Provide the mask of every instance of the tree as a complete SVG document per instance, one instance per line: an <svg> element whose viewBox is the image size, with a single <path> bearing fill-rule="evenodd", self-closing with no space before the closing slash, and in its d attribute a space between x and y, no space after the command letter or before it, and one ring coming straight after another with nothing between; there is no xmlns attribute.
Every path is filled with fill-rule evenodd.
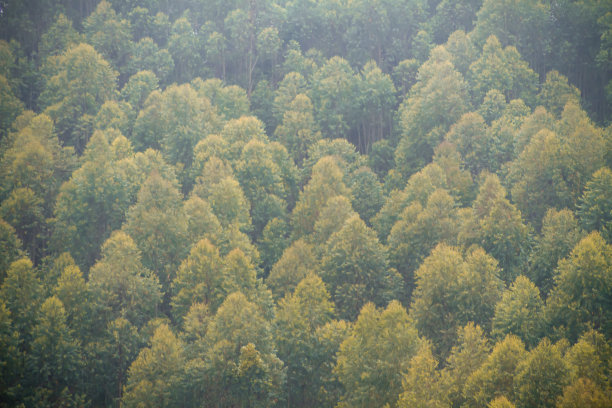
<svg viewBox="0 0 612 408"><path fill-rule="evenodd" d="M577 214L580 220L581 226L588 232L597 230L606 238L608 242L612 242L612 171L606 167L603 167L593 174L591 180L587 183L578 208Z"/></svg>
<svg viewBox="0 0 612 408"><path fill-rule="evenodd" d="M541 3L521 0L517 2L505 1L498 2L485 0L477 13L477 17L472 36L475 43L482 46L490 35L495 35L503 46L514 45L539 74L546 72L550 59L552 21L548 18L553 8L545 3Z"/></svg>
<svg viewBox="0 0 612 408"><path fill-rule="evenodd" d="M564 360L567 365L572 383L581 378L589 380L596 386L605 390L609 385L608 374L609 368L606 362L611 350L603 335L592 330L583 334L575 344L565 353Z"/></svg>
<svg viewBox="0 0 612 408"><path fill-rule="evenodd" d="M431 163L410 177L406 185L402 191L395 190L390 193L385 203L377 215L373 218L372 222L382 240L387 240L391 230L400 217L400 215L405 208L414 203L418 203L422 207L427 205L427 201L430 195L437 189L448 189L445 172L437 163Z"/></svg>
<svg viewBox="0 0 612 408"><path fill-rule="evenodd" d="M214 213L223 227L226 228L232 224L244 231L249 231L251 226L251 219L249 213L250 204L247 200L240 185L236 179L230 176L224 178L217 183L210 187L210 195L208 199Z"/></svg>
<svg viewBox="0 0 612 408"><path fill-rule="evenodd" d="M503 50L498 38L493 35L487 39L480 57L471 65L468 77L472 85L474 100L479 105L488 90L495 89L503 93L508 101L520 98L531 104L535 97L535 91L538 80L536 73L531 70L526 62L522 60L520 55L515 47L507 47Z"/></svg>
<svg viewBox="0 0 612 408"><path fill-rule="evenodd" d="M143 265L148 268L156 274L163 288L163 292L167 294L171 282L181 261L187 254L188 248L184 245L187 233L187 220L183 211L182 198L177 188L176 180L171 181L164 179L156 172L152 172L143 184L139 192L137 201L128 211L125 224L123 228L134 240L141 252Z"/></svg>
<svg viewBox="0 0 612 408"><path fill-rule="evenodd" d="M609 305L612 287L610 280L610 272L612 261L612 246L606 243L599 233L593 232L581 240L573 249L568 257L559 262L555 284L547 303L547 317L552 328L559 330L562 335L571 340L577 339L579 335L590 327L605 332L611 330L610 325L612 321Z"/></svg>
<svg viewBox="0 0 612 408"><path fill-rule="evenodd" d="M557 406L559 408L575 408L579 407L590 408L603 408L609 406L611 402L610 397L605 394L605 391L588 379L580 378L564 388L562 396L558 399Z"/></svg>
<svg viewBox="0 0 612 408"><path fill-rule="evenodd" d="M451 126L450 130L444 138L457 146L457 150L461 155L467 167L473 175L478 175L481 171L492 168L490 165L492 161L490 141L488 139L488 127L483 118L479 113L471 112L463 115L455 124Z"/></svg>
<svg viewBox="0 0 612 408"><path fill-rule="evenodd" d="M221 80L217 78L213 78L203 81L197 78L192 81L192 85L200 95L209 99L212 105L216 107L219 114L223 119L228 120L237 119L243 116L247 116L249 112L250 103L245 90L236 85L225 86Z"/></svg>
<svg viewBox="0 0 612 408"><path fill-rule="evenodd" d="M127 320L119 316L107 324L93 340L85 348L85 357L88 361L86 374L88 381L87 396L95 403L103 403L110 400L118 401L122 399L128 376L128 370L130 366L138 356L139 352L147 344L143 344L143 337L138 333L138 329Z"/></svg>
<svg viewBox="0 0 612 408"><path fill-rule="evenodd" d="M117 165L117 158L113 152L110 139L118 134L112 131L96 131L90 140L84 153L81 167L74 171L69 181L63 184L58 195L55 210L55 229L53 238L54 244L60 250L68 249L79 265L86 271L95 262L102 244L110 235L111 231L118 229L122 224L129 206L133 202L138 184L133 184L121 167Z"/></svg>
<svg viewBox="0 0 612 408"><path fill-rule="evenodd" d="M132 76L144 70L150 70L159 80L163 84L167 84L172 77L175 67L175 63L170 52L166 49L160 49L154 40L149 37L144 37L135 43L131 43L130 58L127 64L124 68L125 76L129 75Z"/></svg>
<svg viewBox="0 0 612 408"><path fill-rule="evenodd" d="M223 233L220 222L214 214L212 208L208 202L193 193L189 198L183 202L183 210L187 219L187 233L189 242L193 245L202 239L207 238L212 241L217 242L221 241Z"/></svg>
<svg viewBox="0 0 612 408"><path fill-rule="evenodd" d="M20 350L24 350L30 342L32 334L32 328L36 325L37 317L42 301L43 288L40 280L36 274L32 262L26 258L22 258L13 262L8 269L7 274L0 287L0 298L6 306L11 315L12 326L19 335L20 339Z"/></svg>
<svg viewBox="0 0 612 408"><path fill-rule="evenodd" d="M382 139L386 134L390 133L392 126L392 114L396 105L396 90L392 81L389 75L383 73L380 67L373 61L369 61L364 65L363 70L357 79L358 111L359 124L357 131L357 140L353 141L360 151L365 152L369 152L373 143Z"/></svg>
<svg viewBox="0 0 612 408"><path fill-rule="evenodd" d="M321 134L315 122L312 101L304 94L298 94L289 104L282 117L282 121L274 131L274 135L288 150L297 165L301 165L312 145L321 138Z"/></svg>
<svg viewBox="0 0 612 408"><path fill-rule="evenodd" d="M87 331L86 329L91 318L90 311L92 307L90 303L91 297L86 283L82 273L78 267L73 264L65 267L61 273L57 281L57 285L53 288L53 295L61 302L65 309L66 325L71 328L75 337L82 341L86 338Z"/></svg>
<svg viewBox="0 0 612 408"><path fill-rule="evenodd" d="M555 125L555 118L542 106L537 106L531 114L525 117L520 127L519 132L515 139L514 144L515 153L517 158L524 150L526 146L531 142L538 132L544 129L554 129Z"/></svg>
<svg viewBox="0 0 612 408"><path fill-rule="evenodd" d="M90 45L80 44L70 48L58 58L56 69L46 80L45 88L40 97L40 101L46 112L54 121L60 139L63 143L74 147L78 152L82 152L90 136L86 130L78 130L87 125L87 121L94 116L105 101L115 98L117 74L103 58Z"/></svg>
<svg viewBox="0 0 612 408"><path fill-rule="evenodd" d="M317 262L312 245L306 243L302 238L293 242L283 253L281 257L273 267L266 281L276 298L280 299L290 294L301 281L308 276L309 273L316 269Z"/></svg>
<svg viewBox="0 0 612 408"><path fill-rule="evenodd" d="M481 182L478 195L472 206L472 216L464 222L458 238L459 242L467 246L475 244L481 246L498 261L501 268L501 277L508 284L514 280L523 270L526 266L530 249L530 228L523 223L521 213L506 197L506 192L496 175L486 174Z"/></svg>
<svg viewBox="0 0 612 408"><path fill-rule="evenodd" d="M523 342L517 337L509 334L505 339L497 343L486 360L468 379L463 392L464 397L470 406L481 407L486 407L488 402L498 397L504 397L511 401L514 400L515 380L515 374L518 366L527 356Z"/></svg>
<svg viewBox="0 0 612 408"><path fill-rule="evenodd" d="M328 200L315 223L313 232L308 241L314 245L314 249L318 258L325 254L325 245L331 236L340 230L346 221L350 218L357 215L353 208L349 199L342 195L338 195Z"/></svg>
<svg viewBox="0 0 612 408"><path fill-rule="evenodd" d="M272 295L261 279L257 278L257 271L255 267L254 260L240 248L234 248L224 257L224 265L222 273L223 277L222 287L226 294L240 292L246 296L249 301L257 305L264 318L271 319L274 311L274 307Z"/></svg>
<svg viewBox="0 0 612 408"><path fill-rule="evenodd" d="M154 90L158 90L159 82L158 77L152 71L146 70L141 70L132 75L124 86L121 91L121 97L132 106L133 109L138 112L143 109L147 98Z"/></svg>
<svg viewBox="0 0 612 408"><path fill-rule="evenodd" d="M418 201L413 203L402 211L399 219L394 225L388 237L389 257L391 265L403 276L408 298L414 287L414 272L435 246L440 243L453 244L456 239L458 228L457 212L453 198L444 189L438 189L431 193L427 202L427 206L423 208Z"/></svg>
<svg viewBox="0 0 612 408"><path fill-rule="evenodd" d="M423 340L417 352L411 359L407 372L404 377L402 387L403 391L400 395L397 405L398 408L406 408L416 406L427 408L440 408L446 406L445 401L445 396L440 388L440 373L436 370L438 363L432 354L431 345L428 340Z"/></svg>
<svg viewBox="0 0 612 408"><path fill-rule="evenodd" d="M312 171L312 177L301 193L292 214L293 234L296 239L313 232L314 225L321 211L329 199L338 195L349 196L349 190L343 181L343 174L334 157L324 157L316 163Z"/></svg>
<svg viewBox="0 0 612 408"><path fill-rule="evenodd" d="M40 238L45 235L46 226L43 211L43 202L41 198L37 197L34 191L27 187L25 188L17 188L13 190L8 198L1 203L0 208L0 216L7 221L10 225L15 227L18 237L35 260L40 259L40 256L42 243Z"/></svg>
<svg viewBox="0 0 612 408"><path fill-rule="evenodd" d="M336 305L339 316L348 319L354 319L361 308L368 302L372 302L376 305L383 306L393 299L399 299L403 289L400 275L395 270L388 267L387 255L385 249L379 242L373 230L367 227L359 217L355 215L347 220L339 231L333 234L328 240L322 261L321 272L322 278L329 286L330 293Z"/></svg>
<svg viewBox="0 0 612 408"><path fill-rule="evenodd" d="M448 401L452 407L458 407L464 404L466 399L463 395L463 391L469 378L486 360L490 352L490 345L481 327L471 322L457 330L457 341L453 347L447 360L446 365L442 370L440 380L442 392L448 399Z"/></svg>
<svg viewBox="0 0 612 408"><path fill-rule="evenodd" d="M492 323L492 337L499 339L503 338L510 333L516 335L529 347L534 347L538 341L543 330L544 317L543 313L544 305L537 288L527 277L520 275L513 283L508 290L505 291L501 299L497 304L495 308L495 313Z"/></svg>
<svg viewBox="0 0 612 408"><path fill-rule="evenodd" d="M282 398L282 387L284 380L284 373L282 369L282 363L273 352L273 343L270 325L263 317L258 307L252 303L239 291L228 296L218 310L207 331L205 341L209 346L204 358L204 378L207 389L206 405L249 406L257 407L272 406Z"/></svg>
<svg viewBox="0 0 612 408"><path fill-rule="evenodd" d="M8 133L14 121L23 110L23 103L15 96L7 79L2 75L0 75L0 117L2 118L0 121L0 136L5 137Z"/></svg>
<svg viewBox="0 0 612 408"><path fill-rule="evenodd" d="M73 148L61 146L55 134L53 122L47 115L23 116L20 128L10 139L6 140L6 149L0 162L0 171L3 181L0 185L0 196L3 200L0 213L15 229L34 261L38 262L44 254L45 239L48 235L49 226L46 219L52 217L54 204L61 185L68 177L74 166Z"/></svg>
<svg viewBox="0 0 612 408"><path fill-rule="evenodd" d="M467 86L461 74L456 71L451 61L450 54L442 47L438 47L432 50L429 60L420 67L418 76L419 80L412 88L409 96L400 107L398 113L401 138L398 144L395 154L396 165L402 176L406 178L429 162L433 154L433 149L441 142L449 127L468 111L469 105L469 98L467 92Z"/></svg>
<svg viewBox="0 0 612 408"><path fill-rule="evenodd" d="M482 4L480 1L471 1L465 2L453 0L443 0L438 3L435 9L435 13L432 17L431 22L433 26L432 30L437 43L442 42L457 32L456 30L460 30L468 32L472 29L477 12Z"/></svg>
<svg viewBox="0 0 612 408"><path fill-rule="evenodd" d="M349 336L352 329L352 324L342 320L333 320L315 330L318 344L317 348L324 362L319 372L322 385L320 389L318 398L320 402L321 406L331 408L335 406L341 398L345 390L343 385L336 374L335 369L337 362L341 345Z"/></svg>
<svg viewBox="0 0 612 408"><path fill-rule="evenodd" d="M21 253L21 247L22 245L13 227L4 220L0 218L0 282L3 282L7 274L8 269L13 262L17 260Z"/></svg>
<svg viewBox="0 0 612 408"><path fill-rule="evenodd" d="M416 286L412 299L411 312L420 333L434 342L436 355L447 357L456 338L457 329L472 321L489 330L494 311L494 306L501 297L502 282L499 278L499 272L496 261L481 248L475 248L464 257L457 249L440 243L423 262L416 272Z"/></svg>
<svg viewBox="0 0 612 408"><path fill-rule="evenodd" d="M568 370L563 359L559 346L551 344L547 338L544 338L537 347L530 351L523 361L518 364L515 379L515 392L517 405L520 407L555 407L557 399L562 393L564 388L568 382Z"/></svg>
<svg viewBox="0 0 612 408"><path fill-rule="evenodd" d="M287 195L279 169L272 156L269 146L260 141L252 140L243 147L240 160L236 165L237 177L248 201L251 205L250 211L253 221L253 237L258 238L266 225L271 219L284 216L286 204L284 200Z"/></svg>
<svg viewBox="0 0 612 408"><path fill-rule="evenodd" d="M314 106L315 116L323 136L330 138L343 138L348 139L352 121L356 112L355 75L348 62L340 57L334 57L329 60L313 75L310 96Z"/></svg>
<svg viewBox="0 0 612 408"><path fill-rule="evenodd" d="M341 400L339 406L368 407L395 403L402 389L402 382L404 374L409 368L411 359L417 352L420 342L413 322L399 302L393 301L383 310L379 310L371 303L365 304L360 313L349 335L341 344L335 369L338 379L344 386L346 391Z"/></svg>
<svg viewBox="0 0 612 408"><path fill-rule="evenodd" d="M531 280L540 290L543 297L546 298L554 286L554 282L555 270L560 260L566 257L579 241L583 238L584 234L580 228L573 212L569 210L565 209L558 211L554 209L549 209L543 219L542 226L541 235L536 238L533 250L530 255L529 268L526 274Z"/></svg>
<svg viewBox="0 0 612 408"><path fill-rule="evenodd" d="M542 87L538 96L538 103L543 106L551 113L558 117L560 116L567 102L571 101L578 104L580 99L580 91L575 87L568 83L568 79L557 71L553 70L546 73L546 80Z"/></svg>
<svg viewBox="0 0 612 408"><path fill-rule="evenodd" d="M116 69L123 69L130 58L131 46L131 28L128 20L119 18L109 2L102 0L97 6L94 12L89 15L83 22L84 32L89 44L93 45L96 50L107 60L113 64Z"/></svg>
<svg viewBox="0 0 612 408"><path fill-rule="evenodd" d="M41 37L39 45L39 54L42 61L44 61L49 57L55 57L64 53L71 45L75 45L81 42L81 36L73 27L73 23L67 16L60 12L57 16L55 21Z"/></svg>
<svg viewBox="0 0 612 408"><path fill-rule="evenodd" d="M0 387L0 395L3 400L3 406L7 406L11 403L16 403L18 397L14 391L19 388L21 379L23 373L22 364L22 355L19 349L19 333L15 332L12 326L11 313L6 306L4 300L0 300Z"/></svg>
<svg viewBox="0 0 612 408"><path fill-rule="evenodd" d="M288 223L284 219L276 217L270 220L265 226L261 237L257 243L257 248L261 256L261 267L264 271L264 277L268 277L272 268L281 257L284 251L290 244L288 239L289 231Z"/></svg>
<svg viewBox="0 0 612 408"><path fill-rule="evenodd" d="M352 192L352 201L354 209L366 223L370 224L370 220L377 214L384 203L383 188L376 175L369 167L364 166L353 172L350 176L349 187Z"/></svg>
<svg viewBox="0 0 612 408"><path fill-rule="evenodd" d="M182 342L172 332L166 324L161 324L155 331L150 346L141 350L136 359L129 368L127 381L121 403L128 407L173 407L181 401L179 392L181 377L185 360Z"/></svg>
<svg viewBox="0 0 612 408"><path fill-rule="evenodd" d="M181 180L185 188L191 187L192 182L187 176L187 170L192 166L194 148L198 142L209 134L219 130L220 125L216 110L207 98L199 95L189 83L178 86L174 85L168 87L161 93L153 92L146 100L144 109L140 113L134 126L134 132L136 148L143 150L148 147L160 148L166 159L170 164L177 165L183 170Z"/></svg>
<svg viewBox="0 0 612 408"><path fill-rule="evenodd" d="M158 279L152 271L143 266L141 250L137 246L134 240L124 232L117 231L103 244L101 258L91 269L89 275L88 288L92 296L93 320L99 320L98 330L104 328L111 322L118 318L124 318L132 325L138 328L142 327L146 322L157 315L162 296Z"/></svg>
<svg viewBox="0 0 612 408"><path fill-rule="evenodd" d="M37 323L32 330L32 339L31 350L28 354L28 364L31 370L31 375L35 385L32 396L43 406L47 404L52 406L70 398L74 398L81 387L79 375L82 365L80 344L72 338L69 328L66 324L66 314L62 302L54 296L47 299L42 305Z"/></svg>
<svg viewBox="0 0 612 408"><path fill-rule="evenodd" d="M599 129L595 128L586 115L574 102L570 101L566 105L559 121L555 124L554 129L539 131L526 146L523 151L510 167L509 178L512 184L512 197L528 220L539 226L538 220L545 215L546 209L550 207L576 209L586 184L595 171L599 170L604 164L604 140Z"/></svg>
<svg viewBox="0 0 612 408"><path fill-rule="evenodd" d="M291 109L290 106L298 95L306 95L308 90L308 85L305 77L301 73L292 71L287 73L279 83L277 88L274 93L272 104L272 112L275 125L280 124L286 112Z"/></svg>
<svg viewBox="0 0 612 408"><path fill-rule="evenodd" d="M500 396L492 400L487 406L489 408L515 408L515 405L511 402L504 396Z"/></svg>
<svg viewBox="0 0 612 408"><path fill-rule="evenodd" d="M275 343L278 349L278 357L284 362L287 369L287 380L286 385L287 401L290 406L305 407L321 403L320 396L325 369L330 362L332 355L321 352L319 340L317 336L317 330L330 322L334 312L333 304L322 280L317 276L311 273L299 283L294 293L289 293L280 301L275 321Z"/></svg>

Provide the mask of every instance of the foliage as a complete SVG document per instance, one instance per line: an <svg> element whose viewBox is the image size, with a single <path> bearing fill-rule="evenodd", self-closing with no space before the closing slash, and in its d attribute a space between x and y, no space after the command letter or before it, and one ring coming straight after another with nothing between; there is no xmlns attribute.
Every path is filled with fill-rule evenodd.
<svg viewBox="0 0 612 408"><path fill-rule="evenodd" d="M340 406L370 407L374 404L392 404L396 401L401 390L403 375L409 367L412 356L416 354L420 343L415 326L399 302L394 301L389 304L385 310L378 310L372 303L368 303L363 307L349 336L342 344L338 356L338 362L335 370L340 381L346 389L346 393L340 402Z"/></svg>
<svg viewBox="0 0 612 408"><path fill-rule="evenodd" d="M612 17L609 0L175 0L32 0L0 2L0 407L325 407L609 407L612 393L611 282L612 192Z"/></svg>

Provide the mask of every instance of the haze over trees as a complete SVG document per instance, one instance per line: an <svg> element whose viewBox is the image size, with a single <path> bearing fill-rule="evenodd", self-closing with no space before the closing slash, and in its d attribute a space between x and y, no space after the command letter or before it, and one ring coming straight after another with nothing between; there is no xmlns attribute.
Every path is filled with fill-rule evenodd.
<svg viewBox="0 0 612 408"><path fill-rule="evenodd" d="M608 0L376 0L191 0L187 1L37 0L0 3L0 407L316 407L555 408L612 406L612 2Z"/></svg>

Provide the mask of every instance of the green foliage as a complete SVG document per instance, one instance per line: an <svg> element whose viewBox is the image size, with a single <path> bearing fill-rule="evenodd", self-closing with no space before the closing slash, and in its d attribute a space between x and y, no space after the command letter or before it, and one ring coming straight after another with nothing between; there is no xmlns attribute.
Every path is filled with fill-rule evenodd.
<svg viewBox="0 0 612 408"><path fill-rule="evenodd" d="M410 95L400 107L398 112L401 137L395 155L396 166L404 177L408 177L428 163L433 155L433 150L442 140L449 127L467 111L470 104L467 92L467 86L461 74L456 71L451 61L450 54L442 47L436 47L431 53L429 60L420 67L418 76L419 80L410 91Z"/></svg>
<svg viewBox="0 0 612 408"><path fill-rule="evenodd" d="M66 314L62 303L56 296L48 298L42 305L37 323L33 328L31 350L28 356L30 366L37 386L34 392L39 395L43 394L47 404L53 404L53 401L64 399L66 396L77 392L82 361L78 342L73 339L66 323ZM45 385L53 385L46 389Z"/></svg>
<svg viewBox="0 0 612 408"><path fill-rule="evenodd" d="M388 237L389 255L391 265L398 270L404 279L408 296L412 291L414 284L414 272L425 258L429 255L431 250L439 243L454 244L458 231L457 212L453 198L444 190L438 189L431 193L425 207L421 207L420 202L414 202L403 210L398 220L394 225Z"/></svg>
<svg viewBox="0 0 612 408"><path fill-rule="evenodd" d="M579 203L579 199L586 184L594 172L603 166L604 150L604 140L600 131L594 127L584 113L573 101L566 104L560 119L552 129L543 129L536 133L510 167L509 177L512 183L512 196L518 207L525 215L525 217L538 226L548 207L576 209Z"/></svg>
<svg viewBox="0 0 612 408"><path fill-rule="evenodd" d="M406 408L416 406L427 408L438 408L445 407L444 395L440 390L440 373L436 370L438 363L432 353L431 346L428 341L422 341L419 349L415 355L411 358L409 366L402 385L403 391L400 395L397 405L398 408Z"/></svg>
<svg viewBox="0 0 612 408"><path fill-rule="evenodd" d="M99 321L102 328L112 321L120 317L127 320L136 327L141 327L150 319L156 315L161 301L160 285L157 277L142 264L142 253L132 238L122 231L117 231L103 244L101 258L91 269L89 275L88 288L91 293L94 315L91 319Z"/></svg>
<svg viewBox="0 0 612 408"><path fill-rule="evenodd" d="M580 219L581 226L587 231L597 230L606 238L608 242L612 242L612 171L604 167L594 173L590 181L586 184L585 189L578 208L577 214Z"/></svg>
<svg viewBox="0 0 612 408"><path fill-rule="evenodd" d="M173 407L181 400L178 387L181 377L185 359L182 342L177 338L166 324L162 324L156 329L152 338L150 347L142 349L135 360L130 366L122 400L122 404L128 407Z"/></svg>
<svg viewBox="0 0 612 408"><path fill-rule="evenodd" d="M530 258L530 264L527 274L532 281L538 286L544 297L548 295L553 288L554 282L555 270L560 260L566 257L583 236L583 232L579 227L576 218L572 212L566 209L558 211L550 208L543 220L541 234L536 240Z"/></svg>
<svg viewBox="0 0 612 408"><path fill-rule="evenodd" d="M281 395L284 378L282 363L273 352L272 334L269 322L264 319L258 307L252 303L240 292L235 292L226 298L209 326L205 340L209 346L204 358L205 378L208 398L213 402L218 401L228 405L237 404L245 406L273 406Z"/></svg>
<svg viewBox="0 0 612 408"><path fill-rule="evenodd" d="M13 227L4 220L0 218L0 274L1 278L0 281L3 281L6 276L8 270L13 261L17 260L20 254L21 246L22 245Z"/></svg>
<svg viewBox="0 0 612 408"><path fill-rule="evenodd" d="M542 302L538 288L527 278L521 275L513 283L508 290L505 291L501 299L497 304L495 308L495 313L492 323L492 337L500 339L509 334L517 335L529 347L534 347L538 341L542 332L544 317L543 313L544 303Z"/></svg>
<svg viewBox="0 0 612 408"><path fill-rule="evenodd" d="M441 387L441 391L447 398L449 403L454 407L460 407L466 400L462 393L469 378L486 360L490 351L490 345L481 327L470 322L466 325L458 329L457 342L453 347L447 361L447 365L442 369L440 381Z"/></svg>
<svg viewBox="0 0 612 408"><path fill-rule="evenodd" d="M508 101L519 98L531 103L535 97L535 91L538 79L536 73L531 70L526 62L522 60L520 55L515 47L507 47L503 50L498 38L493 35L486 40L480 58L470 65L469 78L474 99L479 104L488 90L495 89L503 93Z"/></svg>
<svg viewBox="0 0 612 408"><path fill-rule="evenodd" d="M31 261L26 258L22 258L13 262L8 269L7 274L0 287L0 297L10 313L10 317L12 322L12 326L21 337L21 342L28 343L29 338L32 334L31 329L36 323L40 306L43 300L42 298L43 288L40 280L36 274Z"/></svg>
<svg viewBox="0 0 612 408"><path fill-rule="evenodd" d="M325 375L334 361L334 355L322 350L321 341L317 335L317 331L330 322L334 312L333 304L322 280L314 274L310 274L299 283L293 294L289 293L280 301L275 321L275 340L278 350L278 357L285 362L287 369L287 380L286 386L288 403L292 406L311 406L322 400L321 391Z"/></svg>
<svg viewBox="0 0 612 408"><path fill-rule="evenodd" d="M457 329L472 321L490 330L495 305L500 298L503 284L499 277L497 262L481 248L476 248L464 256L455 248L440 243L428 256L416 272L416 286L412 299L411 312L420 333L434 342L436 355L447 357L456 339Z"/></svg>
<svg viewBox="0 0 612 408"><path fill-rule="evenodd" d="M214 312L220 305L224 297L222 282L222 261L217 248L213 245L207 239L203 239L193 246L188 257L182 263L178 270L177 275L172 284L172 288L174 295L172 301L172 311L178 322L186 315L193 303L204 303Z"/></svg>
<svg viewBox="0 0 612 408"><path fill-rule="evenodd" d="M165 292L166 291L178 267L188 250L183 244L187 237L187 220L183 211L181 196L176 186L176 181L172 182L162 178L157 172L152 172L143 184L139 192L137 201L129 210L127 214L124 229L135 241L142 254L142 264L156 274Z"/></svg>
<svg viewBox="0 0 612 408"><path fill-rule="evenodd" d="M612 246L606 243L599 233L593 232L580 241L566 258L559 263L555 280L556 286L551 293L547 305L547 314L550 325L570 340L574 340L590 327L605 332L609 331L612 320L609 307L610 293L612 286L610 282L611 274Z"/></svg>
<svg viewBox="0 0 612 408"><path fill-rule="evenodd" d="M71 179L63 184L58 195L55 210L55 218L56 226L54 240L57 247L68 249L79 265L87 269L93 264L99 253L101 244L109 237L111 232L121 226L129 206L135 198L137 185L131 183L128 175L118 164L109 140L118 133L95 131L85 150L81 167L72 173Z"/></svg>
<svg viewBox="0 0 612 408"><path fill-rule="evenodd" d="M417 353L420 343L415 326L399 302L393 301L383 310L379 310L371 303L367 303L362 309L349 336L341 345L335 370L346 391L338 406L368 407L395 403L401 391L404 374L409 368L411 359Z"/></svg>
<svg viewBox="0 0 612 408"><path fill-rule="evenodd" d="M27 0L0 3L0 407L327 407L609 407L611 391L610 273L612 130L610 125L612 18L609 1L457 0L145 0Z"/></svg>
<svg viewBox="0 0 612 408"><path fill-rule="evenodd" d="M78 152L82 151L91 135L79 131L79 127L86 123L87 117L94 116L105 101L115 98L117 74L110 66L108 62L89 45L82 43L71 47L59 57L52 73L46 78L45 89L40 97L41 105L46 108L45 112L54 120L60 140L64 143L75 147Z"/></svg>
<svg viewBox="0 0 612 408"><path fill-rule="evenodd" d="M577 343L572 346L565 354L564 359L568 367L571 378L574 380L582 378L591 381L598 387L604 389L608 386L609 380L607 374L609 371L609 366L606 362L610 353L610 346L607 344L602 335L594 331L590 331L581 336Z"/></svg>
<svg viewBox="0 0 612 408"><path fill-rule="evenodd" d="M595 384L588 379L580 378L563 389L563 394L559 399L557 405L558 408L572 408L576 407L593 408L603 408L610 405L611 401L609 396Z"/></svg>
<svg viewBox="0 0 612 408"><path fill-rule="evenodd" d="M518 407L554 407L557 399L561 394L568 381L568 370L562 357L561 351L558 345L551 344L549 340L544 338L537 347L530 351L523 361L518 364L514 383L515 387L515 396Z"/></svg>
<svg viewBox="0 0 612 408"><path fill-rule="evenodd" d="M2 118L0 121L0 136L5 137L12 125L15 119L23 110L23 103L15 96L7 79L2 75L0 75L0 100L2 101L0 104L0 117Z"/></svg>
<svg viewBox="0 0 612 408"><path fill-rule="evenodd" d="M321 138L321 133L319 132L314 118L312 101L304 94L298 94L288 105L286 110L283 112L282 121L274 132L274 136L287 148L296 164L300 165L304 160L310 147Z"/></svg>
<svg viewBox="0 0 612 408"><path fill-rule="evenodd" d="M526 359L527 353L521 340L517 336L509 335L504 339L496 344L491 353L480 367L473 374L469 376L464 389L463 394L469 406L482 407L486 407L488 402L498 397L505 397L511 401L514 400L515 380L515 375L517 368L522 361Z"/></svg>
<svg viewBox="0 0 612 408"><path fill-rule="evenodd" d="M331 236L326 245L325 255L322 260L321 273L323 279L329 286L330 292L338 311L339 316L349 319L355 318L362 307L368 302L372 302L378 306L384 306L391 300L399 298L403 290L401 277L395 270L388 267L388 262L385 248L380 244L373 230L367 227L361 219L355 215L345 221L341 229Z"/></svg>
<svg viewBox="0 0 612 408"><path fill-rule="evenodd" d="M326 204L329 199L339 195L349 196L349 190L343 181L343 174L334 157L324 157L317 162L312 171L312 177L301 193L292 214L293 230L294 237L299 238L313 232L314 224L318 218L320 212Z"/></svg>
<svg viewBox="0 0 612 408"><path fill-rule="evenodd" d="M302 279L304 279L311 271L315 270L317 264L317 260L314 254L312 246L300 239L293 242L283 253L281 257L273 267L265 283L270 287L276 298L281 298L291 293Z"/></svg>
<svg viewBox="0 0 612 408"><path fill-rule="evenodd" d="M480 245L493 257L498 261L501 268L501 277L508 284L518 276L526 266L528 256L530 249L530 228L523 223L521 213L506 197L506 193L497 176L488 174L483 177L478 194L472 206L472 214L463 224L458 238L459 242L467 246L472 245Z"/></svg>

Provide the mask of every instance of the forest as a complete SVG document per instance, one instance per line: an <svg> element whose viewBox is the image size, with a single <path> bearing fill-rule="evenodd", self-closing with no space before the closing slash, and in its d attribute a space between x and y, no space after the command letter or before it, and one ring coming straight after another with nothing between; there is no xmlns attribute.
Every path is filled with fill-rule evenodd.
<svg viewBox="0 0 612 408"><path fill-rule="evenodd" d="M0 407L184 408L611 408L612 404L612 0L0 0Z"/></svg>

